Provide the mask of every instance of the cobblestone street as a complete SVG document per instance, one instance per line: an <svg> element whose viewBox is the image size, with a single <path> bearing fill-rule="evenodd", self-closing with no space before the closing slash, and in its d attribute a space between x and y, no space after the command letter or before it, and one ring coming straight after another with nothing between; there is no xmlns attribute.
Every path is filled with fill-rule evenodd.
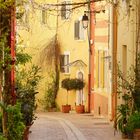
<svg viewBox="0 0 140 140"><path fill-rule="evenodd" d="M114 136L114 130L111 124L107 119L103 118L94 118L92 114L75 114L73 113L65 114L58 112L51 113L53 112L49 113L38 113L37 116L38 117L34 124L33 125L30 130L32 131L29 136L29 140L121 140L121 138L120 134L116 132Z"/></svg>

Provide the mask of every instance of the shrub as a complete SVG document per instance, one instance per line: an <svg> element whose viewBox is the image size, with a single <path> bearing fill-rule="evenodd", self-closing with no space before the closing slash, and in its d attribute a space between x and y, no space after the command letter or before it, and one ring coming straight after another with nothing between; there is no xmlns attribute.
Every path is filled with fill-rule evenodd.
<svg viewBox="0 0 140 140"><path fill-rule="evenodd" d="M21 106L18 102L16 105L12 106L13 105L8 105L6 109L7 115L8 116L7 119L7 134L8 132L7 136L8 140L22 140L25 127L24 123L23 122L23 117L21 111Z"/></svg>
<svg viewBox="0 0 140 140"><path fill-rule="evenodd" d="M68 103L68 91L71 90L79 90L84 89L82 88L86 85L85 84L82 80L75 78L74 79L66 78L67 79L63 79L61 85L62 83L62 87L67 90L67 105Z"/></svg>

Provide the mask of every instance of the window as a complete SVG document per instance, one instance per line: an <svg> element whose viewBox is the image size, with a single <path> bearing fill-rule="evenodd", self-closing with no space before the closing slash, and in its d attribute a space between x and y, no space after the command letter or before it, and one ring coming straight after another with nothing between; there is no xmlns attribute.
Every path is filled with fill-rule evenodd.
<svg viewBox="0 0 140 140"><path fill-rule="evenodd" d="M122 48L123 46L122 51L122 67L123 75L126 79L127 67L127 45L123 45Z"/></svg>
<svg viewBox="0 0 140 140"><path fill-rule="evenodd" d="M45 24L47 23L47 11L46 10L42 10L42 23Z"/></svg>
<svg viewBox="0 0 140 140"><path fill-rule="evenodd" d="M107 70L108 66L107 61L110 61L106 58L107 56L107 51L104 51L103 54L103 63L104 67L103 65L104 69L104 72L103 73L104 77L103 82L103 87L105 87L106 89L107 85L108 78L107 73L108 71Z"/></svg>
<svg viewBox="0 0 140 140"><path fill-rule="evenodd" d="M17 23L17 25L23 26L29 28L30 14L30 8L28 4L25 4L20 7L20 6L16 9L17 15L17 19L16 17Z"/></svg>
<svg viewBox="0 0 140 140"><path fill-rule="evenodd" d="M66 64L69 64L69 54L63 54L65 55L61 55L60 58L60 71L63 73L69 73L69 66Z"/></svg>
<svg viewBox="0 0 140 140"><path fill-rule="evenodd" d="M98 87L100 87L101 83L101 62L100 55L100 51L98 49Z"/></svg>
<svg viewBox="0 0 140 140"><path fill-rule="evenodd" d="M98 55L97 53L98 57L97 56L98 62L97 60L98 64L98 69L97 67L98 71L97 75L98 73L98 79L97 77L98 81L98 87L102 87L102 88L106 87L107 83L106 84L107 78L107 63L105 57L107 54L107 52L106 51L98 50Z"/></svg>
<svg viewBox="0 0 140 140"><path fill-rule="evenodd" d="M85 38L85 31L82 25L82 21L81 20L77 20L76 22L75 20L74 30L74 34L75 40L84 40Z"/></svg>
<svg viewBox="0 0 140 140"><path fill-rule="evenodd" d="M30 11L26 10L23 15L21 19L20 17L20 22L25 25L28 25L29 23L29 12Z"/></svg>
<svg viewBox="0 0 140 140"><path fill-rule="evenodd" d="M25 5L25 10L24 14L22 18L24 24L27 25L29 24L29 13L30 15L29 10L29 5Z"/></svg>
<svg viewBox="0 0 140 140"><path fill-rule="evenodd" d="M66 5L72 3L70 1L66 1L62 3L61 12L61 19L63 20L70 19L70 15L71 11L70 13L71 5Z"/></svg>

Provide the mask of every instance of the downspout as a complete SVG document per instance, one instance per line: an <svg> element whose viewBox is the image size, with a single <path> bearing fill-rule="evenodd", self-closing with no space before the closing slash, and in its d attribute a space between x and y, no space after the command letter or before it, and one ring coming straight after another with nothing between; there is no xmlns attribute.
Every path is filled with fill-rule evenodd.
<svg viewBox="0 0 140 140"><path fill-rule="evenodd" d="M88 76L88 111L90 114L91 110L91 55L92 55L91 51L92 53L90 41L91 39L92 30L91 29L92 19L91 18L92 14L91 10L92 12L90 0L88 2L89 17L89 28L87 29L88 33L87 31L88 35L88 43L89 47L88 45L89 49L88 47L89 51L89 55L88 53L89 57L89 67L88 71L89 69Z"/></svg>
<svg viewBox="0 0 140 140"><path fill-rule="evenodd" d="M112 70L112 120L114 120L114 126L116 126L116 115L117 111L116 113L117 105L117 10L116 8L117 4L116 0L114 0L113 13L113 33L112 31L113 35L113 39L112 46L113 44L112 51L112 56L113 54L112 60L112 64L113 62L112 67L113 65Z"/></svg>
<svg viewBox="0 0 140 140"><path fill-rule="evenodd" d="M95 37L94 33L95 35L95 22L94 20L96 12L94 8L94 4L95 5L93 1L91 4L90 2L90 24L89 28L90 26L90 30L89 37L90 35L89 44L89 48L90 46L89 51L89 62L90 68L89 66L90 81L89 80L90 84L89 89L90 99L90 113L92 108L93 110L94 112L94 93L92 93L91 92L91 88L93 91L94 92L94 55L95 51L93 50L95 50L94 45L95 45L94 43ZM91 102L92 100L93 102L92 104ZM92 96L90 95L92 94Z"/></svg>
<svg viewBox="0 0 140 140"><path fill-rule="evenodd" d="M136 61L135 64L137 68L138 62L138 54L140 51L140 47L139 49L140 45L139 43L140 41L140 16L139 18L140 12L140 4L139 0L136 0L136 55L135 53L136 57Z"/></svg>
<svg viewBox="0 0 140 140"><path fill-rule="evenodd" d="M113 46L113 5L111 5L109 11L109 27L108 25L109 31L109 56L111 56L110 64L108 64L112 66L109 67L111 67L109 71L109 80L110 78L109 82L110 80L109 85L109 119L112 120L112 71L113 63L112 65L113 60L113 52L112 54Z"/></svg>
<svg viewBox="0 0 140 140"><path fill-rule="evenodd" d="M90 113L90 103L91 105L90 100L91 96L90 98L91 90L91 75L90 62L90 53L91 49L90 46L91 48L90 43L90 23L91 19L90 18L90 14L88 16L89 18L89 25L87 30L88 40L88 48L89 46L88 50L89 48L88 53L89 60L88 73L88 113ZM89 14L90 12L90 0L88 0L88 8Z"/></svg>

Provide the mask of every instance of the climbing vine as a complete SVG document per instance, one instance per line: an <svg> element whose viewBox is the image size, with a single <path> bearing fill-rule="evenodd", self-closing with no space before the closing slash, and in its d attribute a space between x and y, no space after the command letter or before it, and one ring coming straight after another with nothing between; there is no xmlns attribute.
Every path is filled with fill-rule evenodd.
<svg viewBox="0 0 140 140"><path fill-rule="evenodd" d="M47 69L52 69L49 71L48 72L48 76L53 79L52 82L47 85L47 93L49 93L50 89L54 88L53 89L53 93L52 91L51 93L53 97L53 101L51 101L55 103L55 98L56 98L59 87L59 67L60 51L61 53L60 48L60 44L57 38L57 35L55 35L48 44L44 47L40 53L39 65L40 64L41 64L41 68L44 69L47 64ZM50 76L49 72L50 73L53 73L53 77L52 74ZM51 88L50 86L51 84Z"/></svg>

